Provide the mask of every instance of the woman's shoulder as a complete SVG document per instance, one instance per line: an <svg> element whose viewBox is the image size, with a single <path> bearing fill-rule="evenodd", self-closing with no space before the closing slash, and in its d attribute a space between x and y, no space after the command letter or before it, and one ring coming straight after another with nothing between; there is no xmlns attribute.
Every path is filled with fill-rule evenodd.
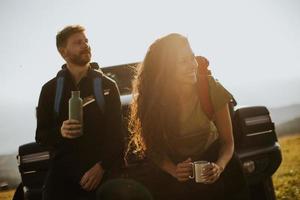
<svg viewBox="0 0 300 200"><path fill-rule="evenodd" d="M230 92L222 85L220 81L211 75L208 75L208 78L209 88L211 92L219 92L223 91L229 93L230 95Z"/></svg>
<svg viewBox="0 0 300 200"><path fill-rule="evenodd" d="M227 103L233 98L231 93L216 79L213 76L209 75L208 77L208 81L209 85L210 95L214 108L215 111L219 110L223 105Z"/></svg>

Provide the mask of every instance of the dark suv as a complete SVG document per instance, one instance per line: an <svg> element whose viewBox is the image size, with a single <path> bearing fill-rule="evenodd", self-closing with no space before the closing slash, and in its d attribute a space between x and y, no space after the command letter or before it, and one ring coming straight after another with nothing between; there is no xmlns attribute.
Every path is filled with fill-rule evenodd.
<svg viewBox="0 0 300 200"><path fill-rule="evenodd" d="M235 101L233 100L230 107L234 133L235 150L241 161L245 175L247 179L250 190L251 199L256 200L269 200L276 199L273 186L272 176L279 166L282 160L280 148L275 131L274 124L271 119L268 109L264 106L242 107L237 107ZM50 150L33 142L34 143L25 144L19 147L19 156L18 154L19 169L22 179L22 183L25 199L32 200L37 199L41 199L41 191L44 179L48 169L49 160L51 156ZM133 78L135 69L138 63L127 64L107 67L102 68L104 73L116 81L120 90L124 119L125 124L129 109L129 105L131 101L131 82ZM125 131L127 134L127 127Z"/></svg>

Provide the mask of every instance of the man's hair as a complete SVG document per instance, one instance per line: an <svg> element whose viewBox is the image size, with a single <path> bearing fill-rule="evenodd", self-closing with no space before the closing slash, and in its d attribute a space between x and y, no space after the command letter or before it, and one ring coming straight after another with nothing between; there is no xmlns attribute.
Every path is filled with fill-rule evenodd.
<svg viewBox="0 0 300 200"><path fill-rule="evenodd" d="M85 30L86 29L82 26L78 25L69 25L71 26L67 26L57 33L56 38L56 45L58 50L60 49L58 48L64 47L66 46L68 38L72 35L76 33L84 32Z"/></svg>

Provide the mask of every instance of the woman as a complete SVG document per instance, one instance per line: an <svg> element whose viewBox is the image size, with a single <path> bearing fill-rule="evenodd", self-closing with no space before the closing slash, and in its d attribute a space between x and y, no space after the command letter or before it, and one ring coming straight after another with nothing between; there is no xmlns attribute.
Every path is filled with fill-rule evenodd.
<svg viewBox="0 0 300 200"><path fill-rule="evenodd" d="M154 42L150 47L142 63L138 69L137 75L133 83L133 99L129 126L132 134L129 144L129 151L131 150L140 157L147 157L153 164L148 179L143 181L156 199L224 199L224 194L222 173L232 156L234 148L231 121L228 106L231 96L226 89L211 76L208 77L209 87L209 92L214 112L212 118L208 117L202 109L199 97L198 70L198 64L187 39L183 36L175 33L161 38ZM192 161L205 160L210 162L204 173L205 177L205 183L196 183L188 177L192 175Z"/></svg>

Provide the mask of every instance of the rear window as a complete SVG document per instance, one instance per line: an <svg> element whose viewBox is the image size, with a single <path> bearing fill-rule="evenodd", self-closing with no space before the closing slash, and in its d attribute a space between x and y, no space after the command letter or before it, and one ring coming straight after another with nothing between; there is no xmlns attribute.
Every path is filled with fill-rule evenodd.
<svg viewBox="0 0 300 200"><path fill-rule="evenodd" d="M120 94L123 95L131 94L132 90L132 80L133 80L138 63L130 63L132 64L128 64L112 66L101 68L102 71L109 77L116 81L120 91Z"/></svg>

